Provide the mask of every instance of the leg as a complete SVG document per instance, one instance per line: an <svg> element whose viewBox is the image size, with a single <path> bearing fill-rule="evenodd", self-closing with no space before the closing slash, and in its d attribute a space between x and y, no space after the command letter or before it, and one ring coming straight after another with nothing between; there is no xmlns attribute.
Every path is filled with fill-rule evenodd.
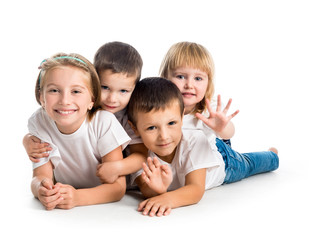
<svg viewBox="0 0 311 240"><path fill-rule="evenodd" d="M256 174L272 171L278 168L279 163L279 159L277 154L272 151L245 153L241 154L233 150L226 144L222 141L216 138L216 143L218 150L221 154L225 162L226 176L224 183L230 183L235 182Z"/></svg>

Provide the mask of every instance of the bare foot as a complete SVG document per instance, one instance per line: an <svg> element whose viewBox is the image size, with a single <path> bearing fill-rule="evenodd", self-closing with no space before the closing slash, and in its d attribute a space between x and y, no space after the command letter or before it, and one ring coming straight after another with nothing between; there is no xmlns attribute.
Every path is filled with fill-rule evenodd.
<svg viewBox="0 0 311 240"><path fill-rule="evenodd" d="M270 150L268 151L271 151L278 155L278 150L276 148L272 147L268 149Z"/></svg>

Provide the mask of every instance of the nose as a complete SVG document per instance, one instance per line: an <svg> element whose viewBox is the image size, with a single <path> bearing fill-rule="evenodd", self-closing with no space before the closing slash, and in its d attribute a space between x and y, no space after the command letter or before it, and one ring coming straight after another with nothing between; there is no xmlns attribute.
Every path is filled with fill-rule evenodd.
<svg viewBox="0 0 311 240"><path fill-rule="evenodd" d="M71 97L70 93L64 92L60 95L60 104L63 105L69 105L71 102Z"/></svg>
<svg viewBox="0 0 311 240"><path fill-rule="evenodd" d="M186 89L190 89L193 88L193 80L189 78L190 79L186 79L185 82L185 87Z"/></svg>
<svg viewBox="0 0 311 240"><path fill-rule="evenodd" d="M107 102L108 100L111 104L112 103L116 102L116 94L114 93L109 93L109 95L107 97Z"/></svg>
<svg viewBox="0 0 311 240"><path fill-rule="evenodd" d="M168 132L166 128L161 128L159 131L159 138L160 140L164 140L168 138Z"/></svg>

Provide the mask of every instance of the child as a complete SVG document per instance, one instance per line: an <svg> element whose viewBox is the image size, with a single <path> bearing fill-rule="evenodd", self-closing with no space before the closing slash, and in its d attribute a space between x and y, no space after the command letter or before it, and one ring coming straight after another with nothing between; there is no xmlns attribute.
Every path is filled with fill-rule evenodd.
<svg viewBox="0 0 311 240"><path fill-rule="evenodd" d="M182 129L184 108L182 95L178 88L171 82L162 78L145 78L138 83L131 97L128 108L128 118L136 134L140 136L144 144L149 150L148 166L143 162L143 170L132 175L138 185L143 195L148 199L140 203L138 209L145 215L156 216L168 215L171 209L192 204L199 202L203 195L205 190L227 183L234 182L255 174L275 170L278 166L278 156L273 151L241 154L232 150L228 145L224 143L227 147L218 152L216 146L212 146L210 142L202 131L196 131L192 129Z"/></svg>
<svg viewBox="0 0 311 240"><path fill-rule="evenodd" d="M141 75L141 71L143 63L140 55L135 48L128 44L120 42L111 42L105 44L98 49L94 58L94 65L99 76L101 87L101 107L105 110L114 113L117 118L128 134L132 139L128 148L126 148L126 158L111 162L105 162L98 166L98 170L97 174L103 182L109 183L113 183L119 176L123 176L137 171L146 157L147 151L142 143L140 138L136 136L132 129L129 125L127 120L126 107L137 82L139 81ZM28 134L25 137L23 142L30 159L35 162L41 157L46 157L51 149L46 143L40 143L40 140Z"/></svg>
<svg viewBox="0 0 311 240"><path fill-rule="evenodd" d="M114 115L106 111L100 111L100 83L95 68L87 59L77 54L65 54L61 53L43 61L40 67L41 69L36 84L36 99L42 107L33 114L28 123L29 132L53 147L48 157L44 157L38 162L33 164L33 179L31 185L32 192L48 210L59 208L69 209L76 206L96 204L121 200L125 192L125 177L120 177L112 184L101 184L95 174L98 163L122 159L122 151L128 143L130 139ZM54 178L57 183L54 185Z"/></svg>
<svg viewBox="0 0 311 240"><path fill-rule="evenodd" d="M185 106L185 115L183 128L188 129L199 129L203 130L210 140L214 141L216 136L223 139L230 144L229 139L233 137L235 131L233 123L230 120L240 111L237 111L227 117L226 115L232 100L230 99L226 107L222 110L220 95L218 97L217 102L212 100L214 92L214 64L210 53L202 46L198 44L189 42L180 42L171 47L163 59L160 69L160 76L173 82L180 90L182 94Z"/></svg>

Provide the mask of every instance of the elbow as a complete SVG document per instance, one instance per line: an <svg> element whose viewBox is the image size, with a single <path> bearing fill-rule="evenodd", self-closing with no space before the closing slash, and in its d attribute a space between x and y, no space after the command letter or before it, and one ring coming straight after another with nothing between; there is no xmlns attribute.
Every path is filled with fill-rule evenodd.
<svg viewBox="0 0 311 240"><path fill-rule="evenodd" d="M116 189L115 195L115 199L113 200L118 201L120 201L124 196L126 192L126 184L125 177L120 177L122 178L119 178L116 182L117 185L115 189Z"/></svg>

